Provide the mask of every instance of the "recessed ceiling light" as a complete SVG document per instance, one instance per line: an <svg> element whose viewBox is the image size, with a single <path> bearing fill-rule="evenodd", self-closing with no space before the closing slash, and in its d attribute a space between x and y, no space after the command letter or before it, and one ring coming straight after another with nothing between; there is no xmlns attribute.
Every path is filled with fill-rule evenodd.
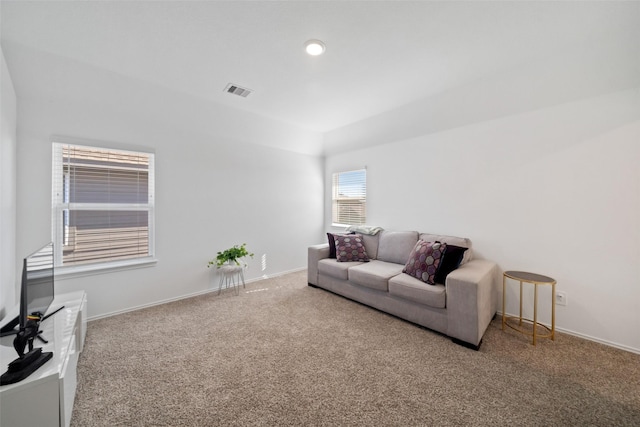
<svg viewBox="0 0 640 427"><path fill-rule="evenodd" d="M305 50L309 55L316 56L323 54L326 49L325 45L322 41L315 39L311 39L313 40L309 40L304 44Z"/></svg>

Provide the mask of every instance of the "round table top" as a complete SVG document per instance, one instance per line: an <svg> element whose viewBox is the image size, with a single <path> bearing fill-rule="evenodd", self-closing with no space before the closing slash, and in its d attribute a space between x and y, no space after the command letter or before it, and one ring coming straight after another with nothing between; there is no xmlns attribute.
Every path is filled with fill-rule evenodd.
<svg viewBox="0 0 640 427"><path fill-rule="evenodd" d="M553 284L557 282L554 279L547 276L542 275L534 273L519 271L505 271L504 274L506 276L516 280L534 283L540 283Z"/></svg>

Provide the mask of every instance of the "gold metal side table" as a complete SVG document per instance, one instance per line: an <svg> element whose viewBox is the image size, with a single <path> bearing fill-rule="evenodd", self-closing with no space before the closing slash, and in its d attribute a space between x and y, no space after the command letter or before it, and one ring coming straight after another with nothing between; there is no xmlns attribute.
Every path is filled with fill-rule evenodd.
<svg viewBox="0 0 640 427"><path fill-rule="evenodd" d="M550 338L555 341L555 289L556 281L549 277L533 273L518 271L505 271L503 274L503 293L502 316L502 330L505 330L505 325L523 334L533 336L532 343L535 347L537 338ZM539 323L537 317L537 307L538 285L552 285L552 303L551 328ZM509 316L505 314L506 306L506 282L507 278L515 280L520 282L520 301L519 316ZM533 320L527 319L523 319L522 315L523 299L523 282L534 284L534 305ZM550 333L540 336L537 332L538 326L545 328ZM527 322L532 324L532 332L523 329L523 322ZM513 325L508 322L509 319L518 319L518 326Z"/></svg>

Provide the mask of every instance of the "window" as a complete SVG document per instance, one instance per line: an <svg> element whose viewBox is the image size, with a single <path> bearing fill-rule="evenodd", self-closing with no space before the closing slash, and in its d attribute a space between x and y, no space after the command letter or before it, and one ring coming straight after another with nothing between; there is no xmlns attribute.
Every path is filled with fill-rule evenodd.
<svg viewBox="0 0 640 427"><path fill-rule="evenodd" d="M149 153L110 149L53 142L52 234L56 253L55 262L57 267L80 266L106 267L140 263L153 257L154 215L154 155Z"/></svg>
<svg viewBox="0 0 640 427"><path fill-rule="evenodd" d="M340 225L361 225L366 223L366 169L336 173L333 174L332 192L332 223Z"/></svg>

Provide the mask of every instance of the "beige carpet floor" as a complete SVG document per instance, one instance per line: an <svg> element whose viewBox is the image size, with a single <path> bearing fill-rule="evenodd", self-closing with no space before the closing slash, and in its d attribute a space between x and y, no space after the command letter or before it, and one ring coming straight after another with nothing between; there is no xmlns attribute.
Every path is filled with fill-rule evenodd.
<svg viewBox="0 0 640 427"><path fill-rule="evenodd" d="M306 284L306 271L247 284L238 297L231 291L197 297L90 322L85 347L78 365L79 382L71 426L476 426L640 426L640 356L560 333L555 342L542 339L534 348L526 337L510 330L502 332L498 318L489 327L479 352L454 344L448 338Z"/></svg>

